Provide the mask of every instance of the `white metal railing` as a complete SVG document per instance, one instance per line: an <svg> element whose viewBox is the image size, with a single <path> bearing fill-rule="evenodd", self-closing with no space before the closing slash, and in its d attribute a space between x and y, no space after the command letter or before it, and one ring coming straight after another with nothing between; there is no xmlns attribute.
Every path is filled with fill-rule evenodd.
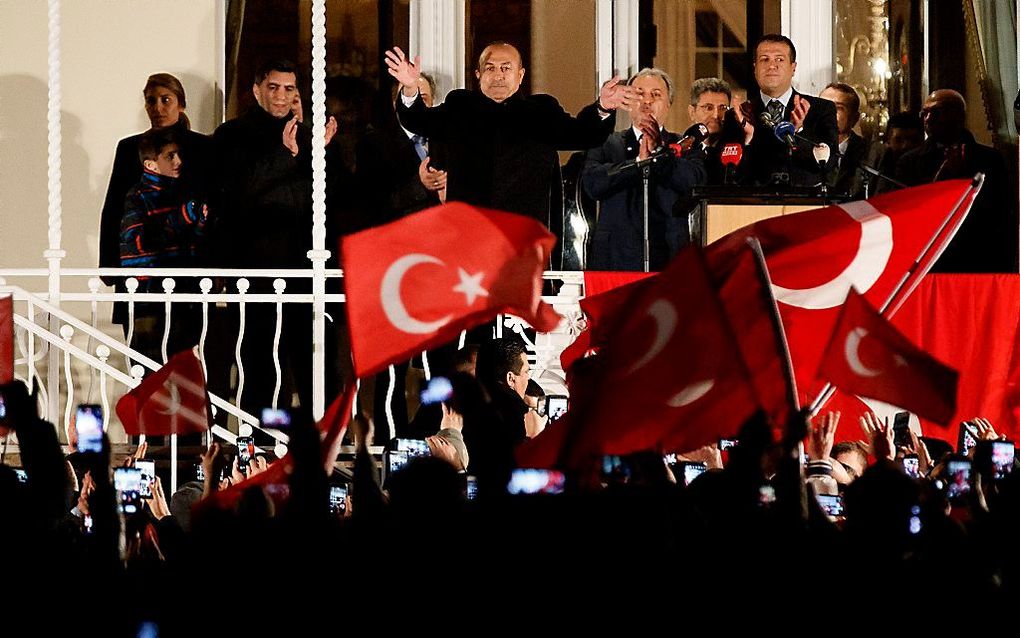
<svg viewBox="0 0 1020 638"><path fill-rule="evenodd" d="M21 379L38 386L45 406L56 406L60 397L59 376L42 378L36 365L52 347L63 354L63 374L67 391L62 418L65 433L69 426L75 383L72 359L85 365L90 375L98 374L105 419L109 426L110 416L107 382L110 378L131 389L139 383L145 369L156 370L174 353L166 351L176 304L198 304L201 314L201 331L198 344L199 359L208 378L207 342L211 304L237 305L239 323L232 364L237 366L237 384L234 398L211 395L213 407L237 418L239 433L245 435L260 427L257 417L241 409L245 373L241 347L244 342L247 304L273 304L276 320L272 342L264 345L271 350L275 376L272 395L264 404L277 406L283 380L280 358L280 337L285 304L343 303L346 297L339 293L287 293L287 279L296 280L313 276L312 270L115 269L61 269L60 309L47 301L48 292L32 292L21 287L4 286L5 277L49 278L49 269L0 269L0 294L10 291L24 312L16 315L18 357L16 368ZM562 283L559 295L544 298L568 318L556 332L529 337L526 322L506 314L497 319L495 337L508 330L517 333L526 341L529 360L539 381L559 391L563 381L557 356L576 334L578 302L583 293L583 272L549 271L543 276ZM162 303L165 317L160 361L153 360L131 347L134 309L137 303ZM126 302L129 320L126 342L103 331L98 304L105 302ZM137 293L135 278L127 278L127 292L108 292L98 276L145 275L162 280L163 293ZM250 293L249 278L273 278L274 293ZM178 292L177 280L199 278L199 292ZM212 434L233 443L234 434L217 425ZM72 306L89 305L90 323L79 318L87 313L71 311ZM83 349L70 341L76 334L88 337L89 345ZM261 430L283 445L287 436L275 430ZM58 423L59 409L47 409L47 418ZM214 281L231 283L216 293L212 291ZM339 269L324 272L327 278L341 278ZM324 378L319 378L312 391L325 387ZM80 291L83 281L89 292ZM392 426L392 414L385 416ZM426 358L426 376L430 375Z"/></svg>

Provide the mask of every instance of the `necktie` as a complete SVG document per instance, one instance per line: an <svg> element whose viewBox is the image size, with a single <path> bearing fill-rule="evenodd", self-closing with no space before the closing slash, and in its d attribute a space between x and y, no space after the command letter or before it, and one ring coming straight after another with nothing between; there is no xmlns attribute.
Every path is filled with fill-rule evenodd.
<svg viewBox="0 0 1020 638"><path fill-rule="evenodd" d="M782 121L785 109L782 103L778 99L773 99L768 103L767 109L773 122L777 123Z"/></svg>
<svg viewBox="0 0 1020 638"><path fill-rule="evenodd" d="M426 147L425 148L426 140L421 135L414 134L411 139L414 144L415 149L418 156L420 160L424 160L428 153Z"/></svg>

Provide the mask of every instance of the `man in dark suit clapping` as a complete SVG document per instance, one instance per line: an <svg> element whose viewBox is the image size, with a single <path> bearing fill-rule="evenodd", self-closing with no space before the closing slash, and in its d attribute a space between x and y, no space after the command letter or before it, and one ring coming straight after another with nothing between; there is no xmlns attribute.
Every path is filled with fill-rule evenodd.
<svg viewBox="0 0 1020 638"><path fill-rule="evenodd" d="M668 145L677 143L681 137L659 125L666 118L674 96L671 78L661 69L645 68L633 76L628 83L634 91L637 102L630 112L632 126L609 137L603 145L588 152L582 174L584 191L601 205L598 222L592 239L590 268L594 270L641 271L644 265L644 218L642 173L638 167L629 164L634 160L646 160ZM696 143L679 158L668 152L653 163L649 172L649 270L661 270L679 250L691 241L686 215L674 216L674 209L679 198L707 179L701 142Z"/></svg>
<svg viewBox="0 0 1020 638"><path fill-rule="evenodd" d="M567 113L554 97L545 94L525 95L519 91L525 72L519 51L508 43L492 43L482 51L476 71L480 91L459 89L451 91L442 105L430 108L419 98L419 60L410 61L398 47L386 52L386 63L390 74L402 84L397 110L402 125L412 131L438 141L444 148L444 169L449 173L448 192L450 200L527 215L548 225L552 185L559 177L557 150L587 149L599 145L613 132L617 107L629 108L632 92L615 78L603 86L596 101L582 109L575 118Z"/></svg>
<svg viewBox="0 0 1020 638"><path fill-rule="evenodd" d="M793 89L792 82L796 69L796 48L790 39L781 35L769 34L762 37L755 48L754 73L760 92L751 95L750 100L754 117L755 132L744 161L750 164L749 178L753 183L764 184L786 181L785 174L792 185L808 186L819 183L824 175L812 153L812 144L826 144L833 150L837 148L838 133L835 107L831 101L802 94ZM792 123L799 138L792 142L778 139L773 131L774 124L785 121ZM832 152L824 172L835 166L837 156Z"/></svg>

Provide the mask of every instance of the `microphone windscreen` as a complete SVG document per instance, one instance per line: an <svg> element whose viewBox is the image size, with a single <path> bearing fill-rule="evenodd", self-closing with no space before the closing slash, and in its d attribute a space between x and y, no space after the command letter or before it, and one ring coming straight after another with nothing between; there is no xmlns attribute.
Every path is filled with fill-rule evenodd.
<svg viewBox="0 0 1020 638"><path fill-rule="evenodd" d="M704 124L698 123L691 126L684 132L683 137L685 139L692 139L696 141L702 141L707 137L709 132L707 128Z"/></svg>
<svg viewBox="0 0 1020 638"><path fill-rule="evenodd" d="M781 121L775 125L774 132L776 137L783 142L788 142L788 137L792 137L795 133L796 129L792 123L787 121Z"/></svg>
<svg viewBox="0 0 1020 638"><path fill-rule="evenodd" d="M743 151L743 146L735 143L729 143L723 147L720 158L723 165L738 165L742 159Z"/></svg>
<svg viewBox="0 0 1020 638"><path fill-rule="evenodd" d="M829 145L822 143L813 147L812 152L815 160L821 164L827 163L830 157L831 151Z"/></svg>

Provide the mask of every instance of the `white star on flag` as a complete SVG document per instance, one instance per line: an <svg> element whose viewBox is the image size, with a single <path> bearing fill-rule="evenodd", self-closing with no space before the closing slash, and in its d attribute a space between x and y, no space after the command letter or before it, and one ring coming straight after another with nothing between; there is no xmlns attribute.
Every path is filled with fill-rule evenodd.
<svg viewBox="0 0 1020 638"><path fill-rule="evenodd" d="M466 305L471 306L479 296L488 297L489 293L481 284L484 274L484 270L473 275L469 275L464 269L458 267L458 274L460 282L451 290L465 294L466 300Z"/></svg>

